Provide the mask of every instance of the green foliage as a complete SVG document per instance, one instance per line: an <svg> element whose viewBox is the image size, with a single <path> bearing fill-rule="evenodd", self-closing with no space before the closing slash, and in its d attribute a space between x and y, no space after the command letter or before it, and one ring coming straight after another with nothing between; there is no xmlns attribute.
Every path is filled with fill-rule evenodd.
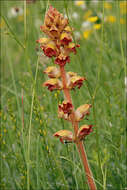
<svg viewBox="0 0 127 190"><path fill-rule="evenodd" d="M88 189L87 183L84 179L84 174L75 145L71 144L62 144L51 135L58 130L65 129L73 130L71 125L57 117L57 111L58 103L63 100L63 94L60 92L49 92L46 88L42 87L42 83L48 78L42 73L47 65L53 65L52 61L43 56L41 50L37 46L36 41L39 37L45 35L40 32L39 27L43 24L44 16L49 4L51 4L64 14L69 15L70 25L80 32L81 38L79 41L80 45L77 54L71 56L71 62L65 67L69 71L73 71L87 78L82 88L71 92L74 104L76 108L82 104L91 102L92 106L91 113L88 120L83 120L80 124L93 124L93 132L86 138L84 142L89 161L98 189L111 190L121 190L126 188L125 178L126 172L126 156L125 147L126 143L125 132L125 95L125 54L126 28L125 24L120 24L120 14L119 3L112 2L112 10L103 9L105 5L101 2L96 6L87 1L87 9L92 11L97 14L102 13L103 17L109 15L113 15L117 18L115 23L107 23L102 20L102 26L100 30L94 30L87 40L83 38L83 30L81 29L84 13L88 10L84 10L76 6L72 0L67 3L66 1L39 1L29 4L25 4L25 1L2 1L2 14L0 27L1 31L1 108L0 112L1 122L1 132L0 136L1 148L1 182L0 187L4 190L8 189L37 190L43 189L46 190L64 190L66 189L71 190ZM14 17L9 15L12 7L20 7L25 13ZM75 19L71 16L75 11L81 19Z"/></svg>

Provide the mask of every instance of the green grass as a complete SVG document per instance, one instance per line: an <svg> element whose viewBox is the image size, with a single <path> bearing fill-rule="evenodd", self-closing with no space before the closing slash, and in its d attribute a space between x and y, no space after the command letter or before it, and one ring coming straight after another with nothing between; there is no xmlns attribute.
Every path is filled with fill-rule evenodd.
<svg viewBox="0 0 127 190"><path fill-rule="evenodd" d="M88 3L87 8L97 13L102 12L103 16L112 15L116 16L116 22L111 24L102 21L102 28L92 33L89 38L85 40L81 28L85 11L74 5L73 1L64 1L39 1L33 4L27 4L22 1L18 2L12 1L2 1L2 7L1 12L4 23L1 27L1 108L0 114L1 120L1 134L0 138L1 146L1 182L0 186L2 190L27 190L38 190L42 189L47 190L56 189L63 190L87 190L88 188L83 169L78 153L74 144L61 144L58 139L52 136L57 130L66 129L72 130L71 125L57 117L57 111L58 103L63 100L63 96L62 92L49 92L46 88L42 87L42 83L48 78L42 73L46 67L53 64L51 60L46 58L36 50L37 45L36 41L39 37L44 35L40 30L39 26L43 24L45 12L48 7L49 2L61 12L69 17L71 27L74 27L76 31L81 31L80 47L76 55L71 55L71 63L67 64L66 70L76 72L87 79L82 88L71 92L75 108L85 103L92 103L91 113L88 120L81 121L81 124L93 124L93 131L84 141L88 158L97 186L97 190L124 190L127 188L126 181L126 150L125 152L126 140L125 126L126 120L126 101L125 86L124 82L126 74L126 67L125 63L126 59L126 25L120 24L120 18L125 16L120 14L119 2L112 3L112 10L103 9L104 7L101 1L96 8ZM9 18L8 15L11 7L22 7L24 14L22 17ZM71 18L72 12L77 12L81 17L77 20ZM24 126L22 119L24 115ZM23 96L23 106L22 103L22 94Z"/></svg>

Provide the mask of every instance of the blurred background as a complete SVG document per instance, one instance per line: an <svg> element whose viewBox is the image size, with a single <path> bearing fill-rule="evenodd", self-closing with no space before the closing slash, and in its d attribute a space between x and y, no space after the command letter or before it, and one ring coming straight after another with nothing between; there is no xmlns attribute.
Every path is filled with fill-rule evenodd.
<svg viewBox="0 0 127 190"><path fill-rule="evenodd" d="M41 37L46 35L40 31L40 26L43 25L45 13L50 4L69 19L69 23L74 29L73 33L74 39L80 46L77 51L77 55L71 55L71 62L66 65L66 70L76 72L81 76L87 77L87 80L81 88L71 92L74 104L76 108L85 103L93 104L88 120L84 119L81 124L93 124L93 131L84 141L88 158L97 186L97 190L123 190L127 189L126 182L126 152L125 148L126 142L125 134L126 106L127 80L126 73L126 25L127 1L99 1L95 0L87 1L63 1L51 0L47 1L37 0L15 1L11 1L1 1L1 8L0 28L1 32L1 79L0 83L1 91L1 105L0 109L1 127L0 139L1 145L1 181L0 185L2 190L20 189L24 190L28 189L33 190L37 189L52 190L62 189L75 190L87 190L88 186L86 180L84 183L84 173L75 145L71 144L61 144L58 139L52 136L57 130L66 129L72 130L72 126L65 121L57 117L58 104L63 100L63 96L62 92L58 91L49 92L46 88L42 87L43 82L47 79L43 72L47 66L53 65L52 60L46 57L36 42Z"/></svg>

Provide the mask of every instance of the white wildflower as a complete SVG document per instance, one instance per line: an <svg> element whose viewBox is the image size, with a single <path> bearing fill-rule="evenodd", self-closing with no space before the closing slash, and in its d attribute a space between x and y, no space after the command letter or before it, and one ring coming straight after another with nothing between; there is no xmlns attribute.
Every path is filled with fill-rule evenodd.
<svg viewBox="0 0 127 190"><path fill-rule="evenodd" d="M91 23L88 21L84 21L82 24L82 28L85 29L87 29L91 27Z"/></svg>
<svg viewBox="0 0 127 190"><path fill-rule="evenodd" d="M12 7L9 11L8 13L8 17L11 18L23 15L23 9L19 7Z"/></svg>
<svg viewBox="0 0 127 190"><path fill-rule="evenodd" d="M77 19L79 18L79 16L77 12L75 12L72 14L72 18Z"/></svg>
<svg viewBox="0 0 127 190"><path fill-rule="evenodd" d="M75 30L74 35L76 40L79 40L81 36L80 32L76 31Z"/></svg>

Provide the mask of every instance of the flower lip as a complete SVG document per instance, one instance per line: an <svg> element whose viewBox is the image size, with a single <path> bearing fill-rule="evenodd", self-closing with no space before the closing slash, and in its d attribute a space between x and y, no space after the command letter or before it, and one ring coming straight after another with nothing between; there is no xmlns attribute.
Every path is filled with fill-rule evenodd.
<svg viewBox="0 0 127 190"><path fill-rule="evenodd" d="M54 78L59 78L61 74L60 71L60 69L54 66L50 66L46 68L44 72L45 73L49 76L47 77Z"/></svg>
<svg viewBox="0 0 127 190"><path fill-rule="evenodd" d="M44 46L43 45L39 47L43 50L43 51L46 56L51 57L58 55L57 54L57 52L55 48L52 44L50 45L51 44Z"/></svg>
<svg viewBox="0 0 127 190"><path fill-rule="evenodd" d="M91 111L89 111L92 105L90 104L85 104L83 105L82 105L76 109L75 114L76 119L77 121L81 121L84 117L85 115L89 115L89 112Z"/></svg>
<svg viewBox="0 0 127 190"><path fill-rule="evenodd" d="M63 32L61 35L60 39L62 44L64 45L68 45L71 41L72 43L72 38L70 34L66 32Z"/></svg>
<svg viewBox="0 0 127 190"><path fill-rule="evenodd" d="M70 57L68 56L66 56L62 58L57 57L55 60L55 64L57 64L61 66L63 66L68 62L69 64L70 60Z"/></svg>
<svg viewBox="0 0 127 190"><path fill-rule="evenodd" d="M71 142L73 141L73 133L71 131L67 130L61 130L52 135L60 139L61 142L64 143L64 140L68 140L66 141Z"/></svg>
<svg viewBox="0 0 127 190"><path fill-rule="evenodd" d="M63 111L66 115L66 113L70 114L73 108L73 106L70 102L66 101L62 101L64 102L61 104L60 103L58 109L59 107L59 111Z"/></svg>
<svg viewBox="0 0 127 190"><path fill-rule="evenodd" d="M60 91L62 88L62 83L59 79L53 78L54 79L50 79L42 84L44 85L42 86L46 86L49 88L47 89L51 91L59 89Z"/></svg>
<svg viewBox="0 0 127 190"><path fill-rule="evenodd" d="M72 78L71 76L69 87L73 89L77 86L79 89L80 89L83 84L83 81L87 79L86 78L78 76L73 76Z"/></svg>
<svg viewBox="0 0 127 190"><path fill-rule="evenodd" d="M78 131L78 134L77 135L79 140L82 140L93 131L92 130L93 125L84 125L80 127Z"/></svg>

